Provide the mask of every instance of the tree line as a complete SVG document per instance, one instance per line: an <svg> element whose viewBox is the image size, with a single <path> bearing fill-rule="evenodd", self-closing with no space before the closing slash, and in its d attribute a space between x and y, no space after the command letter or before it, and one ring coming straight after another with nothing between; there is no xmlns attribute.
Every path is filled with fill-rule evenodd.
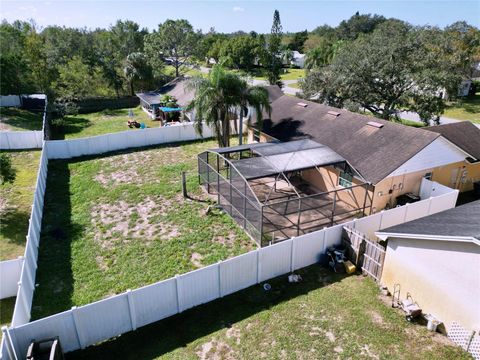
<svg viewBox="0 0 480 360"><path fill-rule="evenodd" d="M57 99L74 99L99 96L113 96L132 95L135 91L156 89L167 81L188 71L195 65L209 66L216 64L245 73L265 76L271 84L279 83L282 67L291 62L293 50L306 54L307 75L302 87L307 97L335 106L367 110L380 117L391 118L399 108L408 108L416 111L428 119L442 111L441 91L454 95L461 80L472 76L473 67L480 59L480 37L478 29L463 22L458 22L443 29L435 27L416 27L396 19L388 19L383 16L357 13L335 27L322 25L310 32L283 33L279 12L275 10L270 34L237 32L232 34L217 33L213 27L206 34L196 29L186 20L167 20L151 32L130 20L119 20L107 29L80 29L52 26L41 29L33 22L15 21L11 23L4 21L0 24L0 56L1 94L45 93Z"/></svg>

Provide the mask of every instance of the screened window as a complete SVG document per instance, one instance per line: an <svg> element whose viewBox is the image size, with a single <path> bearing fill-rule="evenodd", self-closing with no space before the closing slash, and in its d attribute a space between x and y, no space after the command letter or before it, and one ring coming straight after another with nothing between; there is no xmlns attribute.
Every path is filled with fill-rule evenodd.
<svg viewBox="0 0 480 360"><path fill-rule="evenodd" d="M254 129L253 134L253 141L256 142L260 142L260 130L256 129Z"/></svg>
<svg viewBox="0 0 480 360"><path fill-rule="evenodd" d="M343 187L347 188L352 186L352 182L353 176L352 174L346 171L341 171L339 177L339 185Z"/></svg>

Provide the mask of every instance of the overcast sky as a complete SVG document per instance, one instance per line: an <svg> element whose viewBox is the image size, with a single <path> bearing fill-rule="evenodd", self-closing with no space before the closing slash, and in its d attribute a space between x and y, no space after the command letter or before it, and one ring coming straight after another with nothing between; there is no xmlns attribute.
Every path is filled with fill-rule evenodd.
<svg viewBox="0 0 480 360"><path fill-rule="evenodd" d="M327 24L335 26L342 20L347 19L357 11L361 13L374 13L401 19L416 25L436 25L442 27L462 19L480 28L480 0L466 1L462 0L456 1L439 0L435 1L418 1L414 0L400 1L383 0L371 1L358 0L354 1L284 1L280 0L272 1L259 0L243 1L152 1L126 1L118 0L88 1L61 1L57 0L43 1L13 1L0 0L0 17L9 21L34 19L39 26L55 25L92 28L109 26L119 19L130 19L151 30L168 18L174 19L183 18L188 19L195 28L207 31L213 26L219 32L233 32L238 30L264 32L270 32L274 9L279 9L284 32L300 31L305 29L312 30L318 25Z"/></svg>

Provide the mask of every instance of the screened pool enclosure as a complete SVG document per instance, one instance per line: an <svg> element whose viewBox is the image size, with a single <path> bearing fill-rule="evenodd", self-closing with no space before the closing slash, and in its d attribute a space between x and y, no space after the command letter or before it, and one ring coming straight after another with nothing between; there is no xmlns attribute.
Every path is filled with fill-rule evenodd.
<svg viewBox="0 0 480 360"><path fill-rule="evenodd" d="M334 174L340 172L351 174L357 179L362 179L345 159L328 147L308 139L287 142L259 143L207 150L198 155L198 171L200 184L204 186L209 194L217 195L218 204L261 246L317 230L347 221L354 217L363 216L372 204L368 183L362 181L346 184L329 186L330 179L323 179L326 174Z"/></svg>

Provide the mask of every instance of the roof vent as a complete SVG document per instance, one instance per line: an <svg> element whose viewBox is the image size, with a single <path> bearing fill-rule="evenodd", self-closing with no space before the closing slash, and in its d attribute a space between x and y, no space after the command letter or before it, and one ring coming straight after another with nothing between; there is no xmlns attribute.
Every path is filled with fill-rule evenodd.
<svg viewBox="0 0 480 360"><path fill-rule="evenodd" d="M367 123L367 125L377 128L381 128L385 125L383 124L378 122L372 121L371 121Z"/></svg>
<svg viewBox="0 0 480 360"><path fill-rule="evenodd" d="M334 111L329 111L326 113L335 117L339 117L337 116L341 115L341 113Z"/></svg>
<svg viewBox="0 0 480 360"><path fill-rule="evenodd" d="M300 102L296 104L301 107L305 107L304 108L308 106L308 104L303 102Z"/></svg>

